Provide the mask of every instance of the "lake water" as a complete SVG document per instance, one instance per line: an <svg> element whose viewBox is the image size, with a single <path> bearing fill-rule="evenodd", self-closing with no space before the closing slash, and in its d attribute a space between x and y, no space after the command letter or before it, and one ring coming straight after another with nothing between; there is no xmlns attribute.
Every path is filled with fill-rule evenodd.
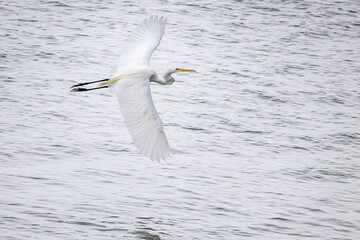
<svg viewBox="0 0 360 240"><path fill-rule="evenodd" d="M5 1L0 2L0 93L1 111L0 134L0 239L267 239L360 239L360 26L360 1L172 1L143 1L139 3L128 1ZM162 42L153 55L151 64L160 74L170 67L183 67L198 70L197 74L185 73L175 75L176 81L172 86L151 85L154 102L164 123L169 142L176 153L161 163L144 158L135 147L123 122L116 99L107 89L84 93L71 93L68 88L75 83L106 78L128 36L139 23L150 15L167 16L168 22Z"/></svg>

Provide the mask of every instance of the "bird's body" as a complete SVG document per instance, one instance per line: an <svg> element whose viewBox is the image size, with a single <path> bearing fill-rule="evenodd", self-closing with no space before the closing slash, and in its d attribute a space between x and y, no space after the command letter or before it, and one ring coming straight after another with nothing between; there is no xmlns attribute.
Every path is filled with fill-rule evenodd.
<svg viewBox="0 0 360 240"><path fill-rule="evenodd" d="M89 83L85 83L74 85L72 91L86 91L101 88L109 87L112 92L116 94L123 117L127 127L135 144L144 155L156 160L165 159L171 152L164 130L164 126L154 105L151 95L150 86L150 82L153 82L164 85L170 85L175 81L171 74L182 71L194 71L189 69L179 68L175 68L169 69L165 74L162 80L153 69L149 67L149 62L151 55L158 45L159 45L164 32L166 21L164 18L151 17L140 24L134 32L124 48L117 61L117 65L112 69L109 79L102 80L94 82L101 82L100 87L91 89L79 88L75 88Z"/></svg>

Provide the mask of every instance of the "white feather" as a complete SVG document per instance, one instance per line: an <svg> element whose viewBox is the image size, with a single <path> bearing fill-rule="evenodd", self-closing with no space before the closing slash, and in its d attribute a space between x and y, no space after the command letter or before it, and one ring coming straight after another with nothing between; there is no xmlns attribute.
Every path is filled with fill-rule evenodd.
<svg viewBox="0 0 360 240"><path fill-rule="evenodd" d="M110 78L116 77L118 75L125 69L130 66L143 65L149 66L150 58L153 52L158 46L161 40L164 33L166 23L166 19L162 17L151 17L145 20L138 26L129 39L127 43L123 49L117 61L117 65L111 70Z"/></svg>

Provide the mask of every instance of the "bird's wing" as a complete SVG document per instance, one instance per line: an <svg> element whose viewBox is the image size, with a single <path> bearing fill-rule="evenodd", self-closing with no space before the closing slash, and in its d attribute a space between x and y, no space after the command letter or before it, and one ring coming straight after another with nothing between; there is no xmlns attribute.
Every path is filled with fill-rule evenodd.
<svg viewBox="0 0 360 240"><path fill-rule="evenodd" d="M149 66L149 61L151 56L153 52L158 46L164 33L166 23L166 19L162 17L158 18L153 16L148 19L144 20L136 29L132 34L130 38L121 53L117 61L117 65L113 69L110 75L110 79L114 77L121 72L121 70L127 67L137 65L145 65Z"/></svg>
<svg viewBox="0 0 360 240"><path fill-rule="evenodd" d="M156 160L165 159L172 152L168 143L164 130L163 124L157 112L153 102L150 90L150 84L149 79L129 78L125 78L115 84L115 88L111 89L116 92L121 111L126 125L137 148L146 156Z"/></svg>

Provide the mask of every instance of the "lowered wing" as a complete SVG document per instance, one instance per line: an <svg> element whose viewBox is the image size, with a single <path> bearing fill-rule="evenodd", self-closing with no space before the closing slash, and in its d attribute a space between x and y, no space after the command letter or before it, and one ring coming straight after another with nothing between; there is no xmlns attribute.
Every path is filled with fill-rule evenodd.
<svg viewBox="0 0 360 240"><path fill-rule="evenodd" d="M161 160L159 159L164 159L172 152L168 143L164 130L163 124L156 110L151 96L149 79L125 78L118 82L116 88L114 89L116 93L121 111L126 125L137 148L146 156L152 159Z"/></svg>

